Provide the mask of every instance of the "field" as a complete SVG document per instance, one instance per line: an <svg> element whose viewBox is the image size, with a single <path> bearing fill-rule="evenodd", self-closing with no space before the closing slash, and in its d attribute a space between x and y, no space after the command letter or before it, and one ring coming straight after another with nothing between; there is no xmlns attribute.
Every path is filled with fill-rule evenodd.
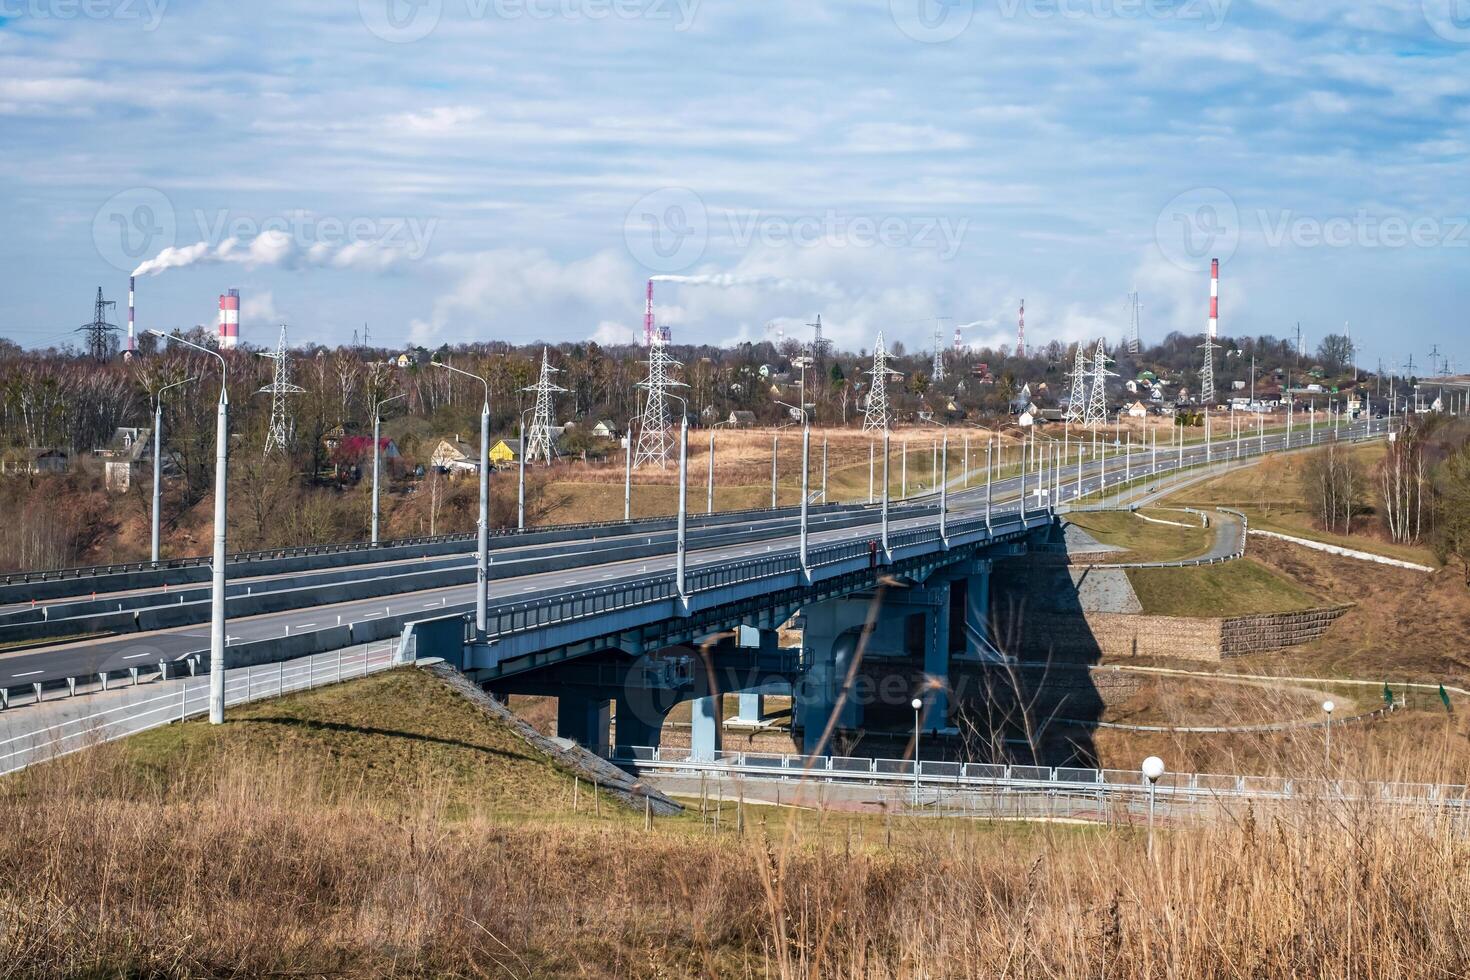
<svg viewBox="0 0 1470 980"><path fill-rule="evenodd" d="M1214 618L1263 613L1291 612L1331 604L1250 557L1218 565L1183 568L1128 569L1128 577L1147 615Z"/></svg>
<svg viewBox="0 0 1470 980"><path fill-rule="evenodd" d="M1384 537L1374 518L1366 517L1355 524L1355 533L1351 535L1329 533L1318 529L1305 504L1305 492L1301 482L1307 456L1301 453L1268 457L1258 463L1188 487L1167 499L1171 505L1210 507L1219 505L1234 507L1246 513L1254 527L1431 566L1439 564L1429 548L1393 544ZM1353 455L1369 473L1383 454L1383 444L1373 443L1354 447ZM1252 542L1264 549L1272 546L1267 542Z"/></svg>
<svg viewBox="0 0 1470 980"><path fill-rule="evenodd" d="M1470 971L1461 925L1470 908L1470 887L1459 870L1470 858L1470 845L1448 819L1392 819L1383 809L1303 806L1219 814L1196 824L1162 824L1152 859L1141 828L929 819L750 808L741 834L728 814L719 831L696 814L659 821L647 832L636 817L570 813L563 777L433 692L430 678L401 673L255 707L218 735L194 725L95 750L0 781L0 947L9 976L157 976L322 975L885 977L950 976L1453 976ZM1417 717L1418 757L1447 760L1443 747L1464 734L1427 715ZM1296 767L1320 766L1320 744L1312 737L1280 760ZM1392 775L1403 767L1363 769L1350 756L1353 775Z"/></svg>

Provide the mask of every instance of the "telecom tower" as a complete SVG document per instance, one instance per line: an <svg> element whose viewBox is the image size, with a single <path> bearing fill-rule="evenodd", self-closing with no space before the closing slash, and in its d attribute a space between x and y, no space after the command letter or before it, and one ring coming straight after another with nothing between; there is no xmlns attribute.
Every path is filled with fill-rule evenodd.
<svg viewBox="0 0 1470 980"><path fill-rule="evenodd" d="M1212 259L1211 280L1210 312L1206 340L1201 349L1205 351L1201 378L1201 403L1207 405L1215 400L1216 392L1214 376L1214 352L1217 348L1219 300L1219 259Z"/></svg>
<svg viewBox="0 0 1470 980"><path fill-rule="evenodd" d="M1128 342L1129 353L1133 355L1139 354L1141 349L1140 330L1141 309L1140 296L1136 289L1128 295L1130 311L1130 330Z"/></svg>
<svg viewBox="0 0 1470 980"><path fill-rule="evenodd" d="M668 388L688 386L671 378L670 369L683 366L670 357L666 348L667 339L666 332L658 331L653 333L654 341L649 349L648 378L636 386L647 392L639 422L640 431L632 465L636 467L648 462L664 467L675 444L668 404Z"/></svg>
<svg viewBox="0 0 1470 980"><path fill-rule="evenodd" d="M1016 356L1022 359L1025 355L1025 310L1024 299L1022 299L1020 305L1018 328L1018 342L1016 350Z"/></svg>
<svg viewBox="0 0 1470 980"><path fill-rule="evenodd" d="M1091 376L1091 389L1084 421L1088 427L1098 427L1107 423L1106 390L1106 378L1115 377L1115 373L1108 370L1109 359L1105 347L1105 340L1100 338L1096 349Z"/></svg>
<svg viewBox="0 0 1470 980"><path fill-rule="evenodd" d="M1088 376L1087 357L1084 351L1083 344L1079 341L1075 346L1075 358L1073 370L1071 374L1072 382L1070 398L1064 422L1080 424L1085 421L1087 408L1087 390Z"/></svg>
<svg viewBox="0 0 1470 980"><path fill-rule="evenodd" d="M116 301L106 301L99 285L94 308L94 317L93 321L78 328L76 332L85 334L88 354L93 358L100 361L108 360L114 355L116 348L116 340L114 336L119 328L107 320L108 308L116 306Z"/></svg>
<svg viewBox="0 0 1470 980"><path fill-rule="evenodd" d="M287 327L281 324L277 350L273 352L263 352L259 355L275 361L272 384L261 389L258 393L270 393L272 397L272 411L263 454L268 456L274 451L284 452L288 449L293 427L286 400L286 395L304 393L303 389L291 383L289 379L290 356L287 347Z"/></svg>
<svg viewBox="0 0 1470 980"><path fill-rule="evenodd" d="M543 355L538 383L523 390L537 394L532 424L526 439L526 445L522 447L525 462L533 462L539 457L544 459L547 465L551 464L554 453L551 430L552 395L567 391L553 382L551 375L560 371L550 366L547 349L543 347Z"/></svg>
<svg viewBox="0 0 1470 980"><path fill-rule="evenodd" d="M888 409L887 384L889 376L901 376L887 366L888 355L881 331L876 339L871 372L872 380L866 403L863 431L880 430L887 430L890 421Z"/></svg>

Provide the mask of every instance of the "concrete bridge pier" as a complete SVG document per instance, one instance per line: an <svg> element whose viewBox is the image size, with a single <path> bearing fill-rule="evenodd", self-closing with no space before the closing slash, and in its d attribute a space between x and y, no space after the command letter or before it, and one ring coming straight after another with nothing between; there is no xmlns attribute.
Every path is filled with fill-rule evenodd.
<svg viewBox="0 0 1470 980"><path fill-rule="evenodd" d="M779 648L779 632L773 629L763 629L747 626L741 626L738 631L738 645L743 648L758 650L762 655L773 656ZM735 720L740 725L750 727L758 727L764 719L764 694L760 689L742 691L738 692L738 712Z"/></svg>
<svg viewBox="0 0 1470 980"><path fill-rule="evenodd" d="M809 755L830 751L829 727L832 732L861 727L863 716L861 698L849 682L855 679L853 664L867 628L872 600L863 595L813 603L803 609L804 626L803 643L807 660L806 670L794 689L794 718L802 727L802 750Z"/></svg>
<svg viewBox="0 0 1470 980"><path fill-rule="evenodd" d="M559 737L572 740L592 752L606 755L609 744L610 720L610 703L608 699L569 694L558 697L557 733Z"/></svg>
<svg viewBox="0 0 1470 980"><path fill-rule="evenodd" d="M711 760L722 750L723 708L723 696L717 694L691 700L691 753L696 759Z"/></svg>
<svg viewBox="0 0 1470 980"><path fill-rule="evenodd" d="M995 662L1001 658L995 645L990 621L991 607L991 579L993 564L989 559L978 559L970 562L962 578L964 592L963 633L962 643L958 645L957 654L965 660L984 662Z"/></svg>

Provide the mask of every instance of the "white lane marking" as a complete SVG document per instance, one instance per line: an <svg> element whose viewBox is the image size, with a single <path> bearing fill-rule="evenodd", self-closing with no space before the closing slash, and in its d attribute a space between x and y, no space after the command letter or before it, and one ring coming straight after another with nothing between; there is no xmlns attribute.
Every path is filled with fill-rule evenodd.
<svg viewBox="0 0 1470 980"><path fill-rule="evenodd" d="M314 622L310 623L306 623L298 624L296 628L301 629L317 626Z"/></svg>
<svg viewBox="0 0 1470 980"><path fill-rule="evenodd" d="M19 678L37 675L44 672L40 670L14 674L13 673L12 678Z"/></svg>
<svg viewBox="0 0 1470 980"><path fill-rule="evenodd" d="M422 608L438 607L440 604L436 602L428 603L423 604Z"/></svg>
<svg viewBox="0 0 1470 980"><path fill-rule="evenodd" d="M121 659L125 660L138 659L151 656L151 654L147 653L142 653L138 654L125 656Z"/></svg>

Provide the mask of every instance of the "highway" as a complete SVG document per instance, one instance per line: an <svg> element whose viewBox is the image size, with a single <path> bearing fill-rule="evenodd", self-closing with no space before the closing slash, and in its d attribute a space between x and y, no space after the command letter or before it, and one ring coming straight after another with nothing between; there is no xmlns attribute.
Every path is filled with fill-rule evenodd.
<svg viewBox="0 0 1470 980"><path fill-rule="evenodd" d="M178 661L209 650L209 624L201 622L192 626L95 638L0 654L0 686L9 688L136 667L155 668L160 661ZM227 633L231 644L368 621L404 613L464 610L473 602L475 586L471 583L299 608L229 620ZM643 536L668 548L661 555L600 563L597 555L617 546L618 539L570 544L566 542L528 546L524 555L562 553L572 546L587 560L577 567L507 575L490 581L490 603L554 597L573 589L637 582L669 573L675 563L671 531ZM799 546L795 517L744 520L744 527L757 532L758 540L700 548L701 534L691 533L688 566L692 570L767 554L790 554ZM1055 505L1125 482L1125 461L1120 456L1086 461L1078 474L1076 442L1071 444ZM1193 445L1182 448L1160 446L1156 464L1152 451L1136 452L1126 472L1134 481L1205 463L1205 446ZM830 528L842 515L827 515L811 524L811 546L878 538L877 509L857 512L867 518L854 526ZM951 480L950 511L968 517L985 510L984 469L972 473L970 489L957 488L962 479ZM999 509L1014 513L1023 479L1013 477L993 483L990 494ZM1287 448L1285 433L1239 441L1243 457ZM386 580L422 569L423 560L408 560L362 565ZM937 519L932 513L907 517L895 503L891 531L933 525ZM1025 478L1029 511L1042 509L1048 502L1034 473ZM1217 463L1236 458L1235 440L1212 445L1209 460ZM300 575L271 575L249 580L276 589L289 588ZM1341 439L1368 436L1366 423L1343 427ZM1307 429L1294 431L1290 449L1306 446ZM497 563L507 560L521 549L509 548L495 554ZM473 558L465 556L460 567L472 569ZM932 502L937 495L909 500ZM1319 429L1318 442L1331 433ZM301 590L311 600L309 585Z"/></svg>

